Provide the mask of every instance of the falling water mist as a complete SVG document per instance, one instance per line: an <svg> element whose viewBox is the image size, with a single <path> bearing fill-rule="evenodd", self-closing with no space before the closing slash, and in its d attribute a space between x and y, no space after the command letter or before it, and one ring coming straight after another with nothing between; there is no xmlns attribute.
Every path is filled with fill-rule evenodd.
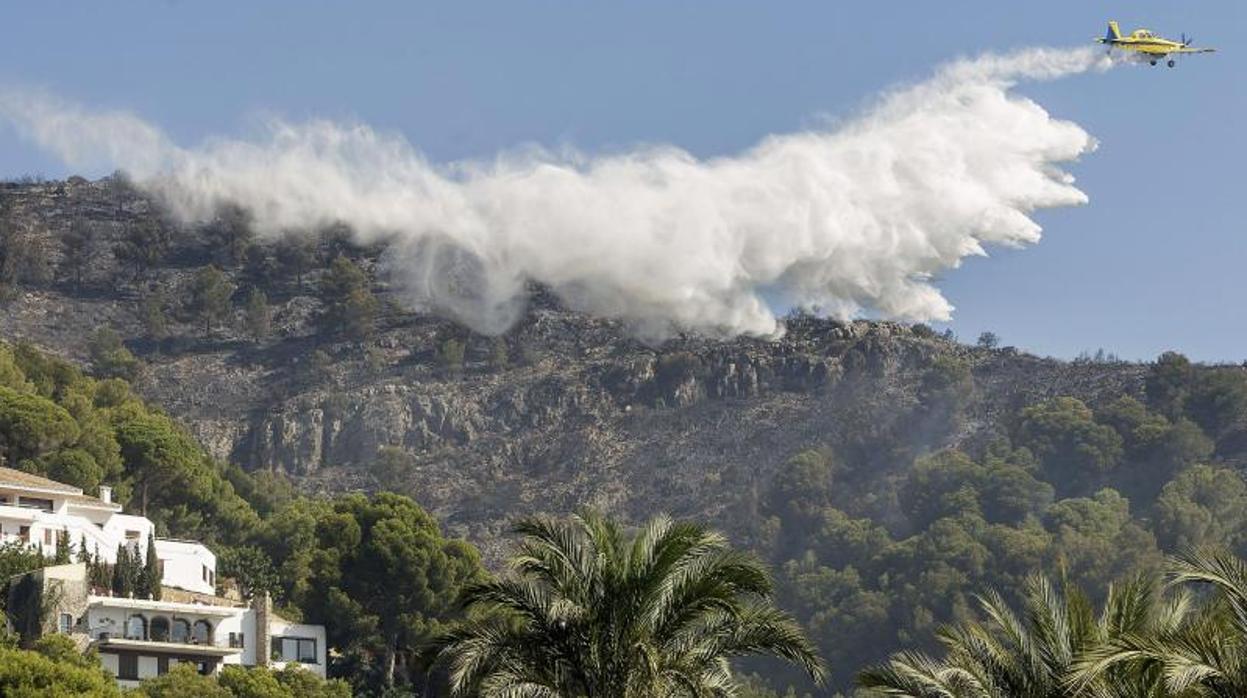
<svg viewBox="0 0 1247 698"><path fill-rule="evenodd" d="M543 284L573 309L624 320L637 334L654 339L683 329L717 336L777 334L783 330L775 308L795 306L842 317L861 313L906 320L946 320L953 308L932 283L935 276L991 245L1018 246L1038 242L1041 229L1030 216L1037 209L1085 204L1087 198L1060 167L1095 148L1093 139L1076 124L1054 118L1035 102L1012 92L1020 81L1051 79L1107 67L1106 58L1092 50L1033 49L952 62L923 82L885 92L864 113L833 128L772 136L736 155L701 160L674 146L648 147L606 156L529 149L501 154L492 160L431 164L403 138L354 124L270 121L260 139L213 138L196 147L181 147L155 126L125 112L91 110L37 90L0 90L0 119L72 167L118 167L185 221L209 220L225 202L247 210L258 234L276 236L346 223L361 244L387 243L387 270L412 307L444 313L483 333L501 333L523 313L529 281Z"/></svg>

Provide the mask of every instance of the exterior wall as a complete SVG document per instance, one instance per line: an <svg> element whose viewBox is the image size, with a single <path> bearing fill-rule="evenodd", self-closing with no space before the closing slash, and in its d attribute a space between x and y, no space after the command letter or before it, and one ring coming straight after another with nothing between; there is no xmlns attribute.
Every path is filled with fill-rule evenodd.
<svg viewBox="0 0 1247 698"><path fill-rule="evenodd" d="M114 678L118 676L119 672L119 666L118 655L110 653L101 653L99 656L102 667ZM125 687L136 687L138 682L132 682L118 679L118 683Z"/></svg>
<svg viewBox="0 0 1247 698"><path fill-rule="evenodd" d="M156 538L156 548L158 559L162 561L164 569L162 581L164 585L204 594L214 594L216 578L216 557L207 547L197 542Z"/></svg>
<svg viewBox="0 0 1247 698"><path fill-rule="evenodd" d="M23 526L28 529L25 540L32 545L42 544L44 553L48 558L55 555L57 537L62 534L68 535L72 553L76 554L84 538L90 552L98 555L109 563L115 562L117 547L123 543L132 542L141 551L146 551L147 539L153 532L153 524L144 517L131 516L104 510L68 505L63 500L56 500L56 508L51 512L18 506L0 505L0 542L20 540ZM127 540L127 532L138 536Z"/></svg>
<svg viewBox="0 0 1247 698"><path fill-rule="evenodd" d="M154 534L154 526L146 517L115 513L103 524L103 532L118 543L112 545L106 557L111 562L115 562L117 545L121 543L127 543L136 548L142 556L147 552L148 538ZM71 539L72 543L77 547L77 541Z"/></svg>
<svg viewBox="0 0 1247 698"><path fill-rule="evenodd" d="M47 567L15 578L10 586L7 607L14 613L13 618L20 619L15 630L28 639L34 639L44 634L54 633L58 631L61 613L70 614L72 628L76 631L87 612L87 587L85 566L80 563ZM29 616L31 626L26 628L26 614L32 606L36 607L50 599L55 605L51 613L43 619L40 627L33 627L39 623L34 615Z"/></svg>
<svg viewBox="0 0 1247 698"><path fill-rule="evenodd" d="M159 659L155 656L151 656L137 653L137 679L125 679L119 678L121 661L121 654L104 651L100 653L100 660L103 669L116 680L119 686L126 688L138 688L142 680L161 675ZM167 668L171 671L178 663L189 663L196 664L194 658L181 658L171 656L167 658Z"/></svg>
<svg viewBox="0 0 1247 698"><path fill-rule="evenodd" d="M283 638L294 638L311 639L315 641L317 660L315 664L301 664L302 667L322 677L326 676L326 636L324 626L292 623L274 615L271 619L270 628L272 642L279 642ZM280 665L287 663L280 658L273 657L269 664Z"/></svg>
<svg viewBox="0 0 1247 698"><path fill-rule="evenodd" d="M61 613L68 613L72 619L72 627L75 632L85 627L84 620L88 611L87 605L88 585L85 565L80 563L47 567L42 570L45 594L52 594L57 603L55 609L44 622L44 633L58 632Z"/></svg>

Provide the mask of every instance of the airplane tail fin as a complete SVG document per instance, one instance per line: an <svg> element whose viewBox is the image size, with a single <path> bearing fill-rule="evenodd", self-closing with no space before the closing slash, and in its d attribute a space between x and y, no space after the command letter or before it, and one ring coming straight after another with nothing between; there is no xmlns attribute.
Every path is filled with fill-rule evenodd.
<svg viewBox="0 0 1247 698"><path fill-rule="evenodd" d="M1118 22L1114 21L1109 21L1108 25L1108 29L1104 40L1106 43L1121 39L1122 37L1119 27Z"/></svg>

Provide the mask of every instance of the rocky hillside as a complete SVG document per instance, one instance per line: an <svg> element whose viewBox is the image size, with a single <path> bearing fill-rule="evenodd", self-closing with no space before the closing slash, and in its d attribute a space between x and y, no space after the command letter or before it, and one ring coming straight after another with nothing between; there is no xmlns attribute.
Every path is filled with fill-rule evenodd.
<svg viewBox="0 0 1247 698"><path fill-rule="evenodd" d="M1094 405L1109 397L1142 391L1143 367L1128 363L1060 362L1005 349L970 348L919 326L793 318L783 339L712 342L686 336L657 347L634 341L620 325L567 312L537 291L525 320L502 338L480 337L429 314L404 309L385 283L383 250L354 248L335 230L317 234L306 269L281 271L276 241L258 241L228 222L189 226L168 221L151 201L119 180L1 185L4 256L0 269L6 297L0 319L2 338L28 341L90 366L92 339L100 328L113 328L143 365L136 381L145 395L182 419L214 454L252 469L284 471L308 491L399 488L438 514L449 527L495 553L498 535L518 512L565 511L587 503L637 517L655 511L701 516L739 533L779 465L801 450L828 446L848 454L855 468L898 469L916 453L948 444L984 443L1003 427L998 416L1053 395L1075 395ZM381 309L374 329L351 339L322 331L319 281L336 255L346 255L367 272ZM233 288L229 318L206 333L188 300L195 273L210 263L223 269ZM244 301L249 288L263 289L271 306L271 332L259 341L244 333ZM376 467L379 448L401 448L398 466ZM965 388L949 389L947 373L965 368L974 378Z"/></svg>

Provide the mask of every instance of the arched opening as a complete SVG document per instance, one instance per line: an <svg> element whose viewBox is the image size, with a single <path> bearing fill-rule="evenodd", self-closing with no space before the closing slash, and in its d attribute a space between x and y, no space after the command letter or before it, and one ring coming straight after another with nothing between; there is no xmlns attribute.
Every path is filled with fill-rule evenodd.
<svg viewBox="0 0 1247 698"><path fill-rule="evenodd" d="M171 638L173 642L185 643L189 642L191 631L190 624L186 619L175 618L172 622Z"/></svg>
<svg viewBox="0 0 1247 698"><path fill-rule="evenodd" d="M147 623L145 617L139 614L135 614L128 617L125 627L125 639L143 640L147 640Z"/></svg>
<svg viewBox="0 0 1247 698"><path fill-rule="evenodd" d="M170 623L168 619L164 617L158 616L151 619L149 626L149 636L152 641L163 642L169 641L170 633Z"/></svg>
<svg viewBox="0 0 1247 698"><path fill-rule="evenodd" d="M199 620L194 623L192 631L192 639L195 644L206 645L210 645L212 641L212 626L207 620Z"/></svg>

